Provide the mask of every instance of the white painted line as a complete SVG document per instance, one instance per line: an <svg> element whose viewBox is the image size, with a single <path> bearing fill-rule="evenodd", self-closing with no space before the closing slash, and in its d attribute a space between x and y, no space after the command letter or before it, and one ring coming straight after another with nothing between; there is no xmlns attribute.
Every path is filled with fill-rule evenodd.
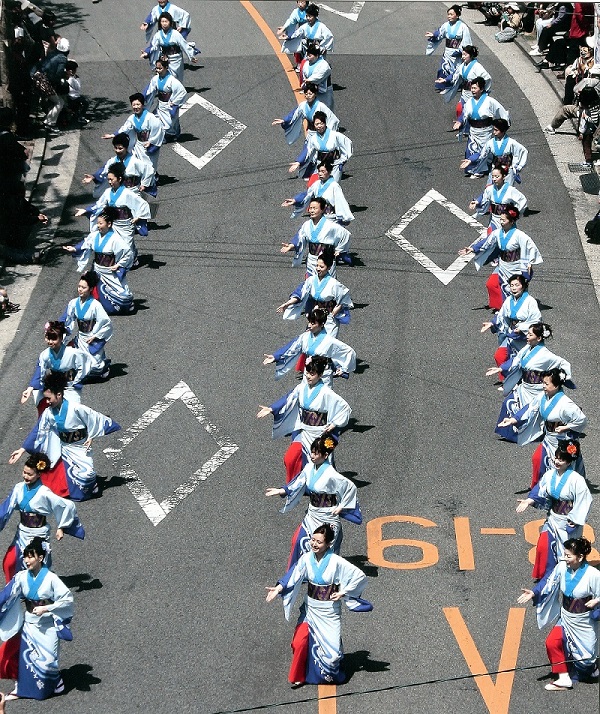
<svg viewBox="0 0 600 714"><path fill-rule="evenodd" d="M450 266L444 270L401 235L404 230L414 219L418 217L434 202L438 203L456 217L478 231L483 236L488 230L475 219L432 188L411 208L403 215L399 223L386 232L387 236L425 268L438 278L444 285L448 285L451 281L475 256L471 253L465 256L458 256Z"/></svg>
<svg viewBox="0 0 600 714"><path fill-rule="evenodd" d="M231 126L233 130L228 133L213 146L201 157L197 156L177 142L172 143L172 147L175 152L194 166L199 170L203 168L222 151L238 136L248 127L237 120L226 112L199 95L193 93L182 106L180 112L180 116L186 112L195 105L199 105Z"/></svg>
<svg viewBox="0 0 600 714"><path fill-rule="evenodd" d="M127 486L142 509L152 523L156 526L184 499L193 492L200 483L205 480L240 448L227 437L222 436L216 426L207 419L205 409L196 396L185 382L181 381L177 384L160 400L148 410L132 425L122 433L118 440L123 444L120 448L108 448L103 451L119 470L120 476L126 480ZM159 503L130 464L125 461L123 451L140 433L152 424L173 404L179 399L192 413L200 424L215 441L220 448L185 482L177 487L171 496Z"/></svg>
<svg viewBox="0 0 600 714"><path fill-rule="evenodd" d="M323 9L350 20L356 22L360 13L364 6L366 0L362 1L357 1L353 3L350 12L343 12L335 9L325 4L319 3L319 7Z"/></svg>

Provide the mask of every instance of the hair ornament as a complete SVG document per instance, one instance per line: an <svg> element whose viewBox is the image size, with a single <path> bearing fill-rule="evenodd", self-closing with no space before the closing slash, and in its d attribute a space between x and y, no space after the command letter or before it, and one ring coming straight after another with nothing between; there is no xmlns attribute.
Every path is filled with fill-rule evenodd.
<svg viewBox="0 0 600 714"><path fill-rule="evenodd" d="M566 446L566 450L568 454L572 456L576 456L577 454L577 446L573 443L571 442Z"/></svg>

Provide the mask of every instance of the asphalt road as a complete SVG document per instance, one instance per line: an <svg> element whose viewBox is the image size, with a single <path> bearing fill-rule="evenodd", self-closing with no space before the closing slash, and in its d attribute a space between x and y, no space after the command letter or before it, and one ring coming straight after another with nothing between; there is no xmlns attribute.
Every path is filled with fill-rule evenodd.
<svg viewBox="0 0 600 714"><path fill-rule="evenodd" d="M288 112L296 102L281 64L241 3L187 1L201 54L200 67L186 71L186 86L248 127L200 172L167 146L162 152L160 172L171 179L161 188L151 235L138 242L144 265L129 280L140 309L135 316L115 319L115 335L107 350L117 367L110 383L86 387L83 401L129 428L182 381L205 408L193 414L179 398L124 448L123 456L159 504L190 478L220 447L196 416L215 426L224 442L240 447L154 526L102 448L120 448L117 434L96 443L96 464L106 486L102 497L79 507L88 534L85 542L62 541L54 549L56 570L76 592L75 640L62 648L67 697L17 706L32 712L219 712L287 702L278 712L319 712L316 687L290 692L286 679L291 631L278 604L264 603L264 588L284 572L290 538L303 512L281 517L262 491L283 481L281 459L286 443L270 441L270 423L255 420L258 403L270 403L294 385L292 377L276 384L261 357L300 333L305 322L284 323L274 311L303 277L277 249L297 227L279 203L301 188L285 169L295 155L271 120ZM324 11L323 19L335 33L334 71L336 112L356 149L342 187L357 216L351 227L356 266L339 269L339 279L350 287L356 308L339 337L354 346L361 360L359 373L337 388L353 407L353 420L336 453L337 469L356 478L366 525L345 527L343 554L364 567L371 580L365 594L376 606L370 615L347 614L343 626L349 680L337 693L358 692L337 702L337 712L538 712L595 711L598 686L582 685L562 696L543 691L545 667L475 681L469 676L479 654L488 671L545 664L544 636L536 628L533 608L523 612L514 601L531 579L523 516L514 513L517 494L528 486L530 450L499 442L492 433L501 397L484 372L492 363L493 337L480 335L487 273L469 265L446 286L384 235L432 188L464 210L483 185L463 179L457 167L464 148L448 130L453 114L431 87L439 59L424 57L424 32L442 23L442 4L367 2L356 22ZM514 135L531 150L522 188L534 212L519 225L535 239L545 259L531 285L557 335L550 348L573 363L578 402L591 419L584 452L591 482L598 483L597 379L598 304L578 237L569 200L531 107L497 57L482 49L481 61L494 78L494 95L510 109ZM81 133L78 163L57 239L66 243L80 239L86 226L72 211L90 200L78 177L104 163L111 145L98 137L117 128L127 113L127 95L146 86L149 66L137 57L144 38L137 28L149 8L138 0L126 4L57 3L64 35L70 39L86 91L93 99L93 122ZM0 453L7 457L33 425L33 410L17 403L43 344L42 323L59 315L78 283L72 259L58 255L42 273L0 377L4 404ZM435 202L406 228L405 237L444 269L477 233ZM196 106L182 118L185 148L200 157L230 130L222 120ZM288 2L256 2L256 7L272 29L292 10ZM379 551L376 536L383 517L383 539L410 539ZM5 492L20 477L18 467L5 467ZM471 533L473 561L468 560L466 529ZM333 8L348 12L351 2L331 2ZM480 533L485 529L514 529L513 534Z"/></svg>

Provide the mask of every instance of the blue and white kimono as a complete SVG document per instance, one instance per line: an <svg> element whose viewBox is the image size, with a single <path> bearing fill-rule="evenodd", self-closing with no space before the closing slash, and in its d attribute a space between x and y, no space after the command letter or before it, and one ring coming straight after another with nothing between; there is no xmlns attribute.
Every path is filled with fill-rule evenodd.
<svg viewBox="0 0 600 714"><path fill-rule="evenodd" d="M491 173L492 169L500 165L507 167L509 171L504 181L512 185L516 183L521 183L520 173L526 165L528 157L528 152L526 148L511 137L505 134L503 138L499 140L493 137L485 143L480 153L480 161L475 169L475 173L484 174L489 172L489 179L491 182Z"/></svg>
<svg viewBox="0 0 600 714"><path fill-rule="evenodd" d="M58 658L60 640L72 641L72 635L69 624L73 615L73 594L54 572L43 566L35 577L28 571L19 571L0 593L0 639L5 642L21 631L18 671L15 692L18 697L43 700L61 691L63 684L60 674ZM33 608L43 604L49 611L39 616L32 613Z"/></svg>
<svg viewBox="0 0 600 714"><path fill-rule="evenodd" d="M150 45L147 51L150 64L154 68L156 61L162 56L167 56L169 60L169 70L182 84L184 77L184 69L183 54L191 61L195 56L194 46L188 43L184 37L175 29L170 29L166 34L161 27L152 38Z"/></svg>
<svg viewBox="0 0 600 714"><path fill-rule="evenodd" d="M311 218L305 221L290 242L296 247L292 263L293 267L299 267L306 255L306 277L316 275L316 262L326 246L333 246L336 256L348 252L351 235L347 229L324 216L315 224ZM336 271L336 265L335 260L328 272L335 279Z"/></svg>
<svg viewBox="0 0 600 714"><path fill-rule="evenodd" d="M308 82L313 83L317 85L319 100L327 106L332 112L334 109L334 99L331 75L331 67L327 61L322 57L318 57L314 62L303 61L301 68L301 84Z"/></svg>
<svg viewBox="0 0 600 714"><path fill-rule="evenodd" d="M298 28L300 26L306 22L306 10L296 7L289 16L281 28L282 33L284 33L290 38Z"/></svg>
<svg viewBox="0 0 600 714"><path fill-rule="evenodd" d="M136 232L143 237L148 235L147 221L151 218L150 208L148 202L138 194L122 185L115 191L109 186L93 205L86 208L86 213L90 218L90 232L96 230L96 218L103 210L107 206L117 209L117 217L113 222L113 229L127 244L133 252L137 253L134 240L134 233Z"/></svg>
<svg viewBox="0 0 600 714"><path fill-rule="evenodd" d="M34 484L30 485L21 482L15 485L10 494L0 506L0 531L4 529L13 513L17 511L20 515L20 521L14 537L5 557L4 567L7 580L15 573L8 573L10 561L15 563L16 570L24 570L26 567L22 559L23 549L36 537L40 537L45 543L46 558L44 563L51 568L50 535L50 526L47 520L48 516L53 516L57 524L57 529L61 529L67 534L80 539L84 538L85 532L80 522L73 502L60 497L54 493L38 479ZM9 553L14 548L17 552Z"/></svg>
<svg viewBox="0 0 600 714"><path fill-rule="evenodd" d="M470 84L472 80L478 77L482 77L485 81L485 86L484 91L489 94L492 84L492 77L477 59L473 59L465 65L464 61L459 64L450 79L446 80L445 88L441 90L440 94L444 97L444 101L448 103L455 97L459 90L461 91L460 104L460 114L457 113L457 119L462 122L462 110L466 102L473 97L470 88Z"/></svg>
<svg viewBox="0 0 600 714"><path fill-rule="evenodd" d="M511 295L505 299L499 311L491 320L492 326L491 331L497 334L499 347L505 347L508 351L509 358L526 346L526 333L531 325L541 322L542 317L537 300L524 291L517 300Z"/></svg>
<svg viewBox="0 0 600 714"><path fill-rule="evenodd" d="M504 298L510 295L508 283L511 276L521 274L530 282L533 273L532 266L543 263L542 256L533 240L526 234L514 226L506 233L503 228L499 228L471 245L475 255L474 263L477 270L492 260L497 259L498 263L493 272L497 274Z"/></svg>
<svg viewBox="0 0 600 714"><path fill-rule="evenodd" d="M293 442L300 442L303 454L303 464L309 463L310 451L313 441L323 435L326 424L334 424L337 431L347 425L352 411L348 403L320 380L312 389L304 379L293 390L271 405L274 419L272 438L275 439L291 435Z"/></svg>
<svg viewBox="0 0 600 714"><path fill-rule="evenodd" d="M120 425L107 416L81 404L75 403L64 397L60 408L48 407L42 414L37 424L24 441L23 448L31 453L38 451L47 454L53 468L61 457L63 461L70 498L79 501L88 499L97 492L96 473L94 469L92 448L85 445L87 441L120 430Z"/></svg>
<svg viewBox="0 0 600 714"><path fill-rule="evenodd" d="M95 184L93 195L94 198L99 198L109 186L107 179L108 169L114 164L122 164L125 170L123 181L123 185L139 195L141 187L151 195L156 196L155 170L144 151L143 156L128 153L123 161L115 155L93 174L93 180Z"/></svg>
<svg viewBox="0 0 600 714"><path fill-rule="evenodd" d="M163 79L156 74L152 77L148 86L145 91L146 104L150 107L156 98L157 105L154 113L161 122L165 132L165 137L176 140L181 132L179 117L179 111L187 96L187 91L183 85L173 74L168 73Z"/></svg>
<svg viewBox="0 0 600 714"><path fill-rule="evenodd" d="M127 283L126 276L134 261L134 254L128 244L116 233L111 229L103 235L98 231L93 231L80 243L76 247L75 256L78 260L77 268L80 272L84 272L93 260L93 269L99 275L100 283L94 290L95 295L108 314L127 314L133 312L134 308L133 296ZM116 265L120 266L115 270L111 269Z"/></svg>
<svg viewBox="0 0 600 714"><path fill-rule="evenodd" d="M303 135L303 122L305 118L307 122L307 129L314 132L314 125L313 121L315 112L320 111L326 115L326 126L332 130L337 131L339 124L339 120L335 114L331 111L327 105L315 98L311 106L306 100L302 102L289 113L283 120L282 127L285 133L286 141L290 145L296 142Z"/></svg>
<svg viewBox="0 0 600 714"><path fill-rule="evenodd" d="M553 468L545 473L529 494L529 498L534 501L534 507L547 510L547 518L542 528L542 532L548 540L547 574L555 567L564 554L564 542L570 538L580 538L583 534L583 527L586 522L592 502L592 497L584 477L572 468L567 468L562 476Z"/></svg>
<svg viewBox="0 0 600 714"><path fill-rule="evenodd" d="M317 355L327 357L330 362L336 370L341 369L345 379L356 369L356 352L348 345L333 337L323 328L315 335L308 329L292 341L273 353L276 367L275 378L280 379L291 370L296 359L302 354L308 357ZM327 386L332 387L333 379L333 370L329 364L321 378Z"/></svg>
<svg viewBox="0 0 600 714"><path fill-rule="evenodd" d="M483 148L487 141L492 138L492 120L500 118L510 121L508 111L497 101L484 92L477 101L473 96L464 103L462 120L463 124L461 131L464 135L468 135L467 144L465 151L465 158L471 162L470 166L465 169L466 174L477 173L476 169L479 163Z"/></svg>
<svg viewBox="0 0 600 714"><path fill-rule="evenodd" d="M331 176L324 182L320 179L312 183L307 191L297 194L294 198L294 209L291 215L291 219L301 215L313 198L318 197L324 198L327 203L325 210L325 215L327 218L335 221L341 225L346 225L355 219L351 211L349 205L344 196L343 191L339 183L335 181L334 177Z"/></svg>
<svg viewBox="0 0 600 714"><path fill-rule="evenodd" d="M288 570L298 561L302 554L310 552L310 539L315 529L319 526L328 523L334 531L335 539L332 545L333 552L339 555L343 536L341 524L342 518L360 525L362 521L362 515L357 498L357 488L352 481L338 473L329 461L325 461L318 469L312 462L307 464L300 473L288 484L283 486L285 502L279 512L286 514L300 502L302 496L308 496L309 504L304 519L294 534L290 556L288 563Z"/></svg>
<svg viewBox="0 0 600 714"><path fill-rule="evenodd" d="M35 404L39 404L43 398L43 379L48 371L56 371L66 373L67 379L67 386L65 392L75 402L81 402L80 395L85 378L90 374L94 363L85 351L62 344L56 352L49 347L40 354L36 368L29 384L34 390Z"/></svg>
<svg viewBox="0 0 600 714"><path fill-rule="evenodd" d="M563 641L568 659L575 661L567 663L572 677L590 676L595 671L598 654L598 622L600 618L600 605L590 610L584 606L586 602L600 597L600 571L585 562L575 571L569 569L565 561L560 561L547 579L539 582L534 588L534 597L533 601L536 606L538 627L542 628L551 623L563 628Z"/></svg>
<svg viewBox="0 0 600 714"><path fill-rule="evenodd" d="M184 37L187 37L191 29L191 18L189 13L183 9L168 1L162 8L159 4L154 6L143 22L148 25L146 32L146 41L149 42L154 31L154 27L158 22L159 18L162 13L167 12L171 15L175 26Z"/></svg>
<svg viewBox="0 0 600 714"><path fill-rule="evenodd" d="M500 215L505 211L508 206L516 206L521 216L527 207L527 199L520 191L511 185L505 180L502 187L499 189L492 183L488 184L480 196L475 199L477 205L473 217L490 213L490 221L488 229L488 233L501 228L500 219Z"/></svg>
<svg viewBox="0 0 600 714"><path fill-rule="evenodd" d="M367 583L367 578L361 570L330 550L318 562L312 552L304 554L295 565L278 582L283 588L282 594L285 616L288 621L291 616L291 611L299 595L301 585L306 582L308 587L300 613L298 624L306 622L309 629L309 634L306 682L311 684L340 683L346 679L341 667L343 655L341 633L341 605L343 600L349 609L356 612L370 612L373 608L372 604L360 597ZM331 594L339 591L344 592L344 597L339 601L330 601Z"/></svg>
<svg viewBox="0 0 600 714"><path fill-rule="evenodd" d="M334 38L332 32L323 22L316 20L312 26L307 22L298 26L288 39L283 42L281 50L283 53L290 54L298 53L303 51L303 46L308 42L315 43L320 49L323 56L328 52L333 52L334 46Z"/></svg>
<svg viewBox="0 0 600 714"><path fill-rule="evenodd" d="M92 363L90 375L102 375L108 368L111 362L106 357L104 349L107 341L111 339L113 332L113 326L110 318L100 302L91 296L84 302L78 297L69 302L61 319L65 324L69 334L68 338L73 340L75 346L88 354Z"/></svg>
<svg viewBox="0 0 600 714"><path fill-rule="evenodd" d="M349 291L347 287L328 274L321 281L316 274L308 278L300 285L296 289L290 296L298 298L298 302L286 308L283 314L283 320L296 320L303 312L307 313L316 307L324 308L328 314L325 329L332 337L337 337L340 324L348 324L350 320L350 310L353 306ZM335 315L331 313L337 306L341 306L341 310Z"/></svg>
<svg viewBox="0 0 600 714"><path fill-rule="evenodd" d="M433 33L433 37L427 43L426 55L433 54L441 42L445 40L445 47L440 66L437 73L437 78L450 79L454 73L461 60L462 48L467 45L472 45L472 41L469 29L465 23L458 19L451 24L448 20L437 30Z"/></svg>
<svg viewBox="0 0 600 714"><path fill-rule="evenodd" d="M502 373L504 377L503 390L505 396L498 421L499 422L508 417L515 417L518 423L524 408L536 409L543 395L542 372L556 368L563 369L569 381L571 377L571 366L569 362L551 352L542 342L531 348L527 345L509 360L502 365ZM517 443L517 428L512 426L506 427L496 427L495 432L507 440ZM519 430L520 437L524 444L539 427L533 420Z"/></svg>
<svg viewBox="0 0 600 714"><path fill-rule="evenodd" d="M326 160L333 163L332 176L337 183L341 178L345 162L351 157L353 152L352 142L345 134L326 128L322 136L316 131L308 133L305 144L302 151L296 160L300 164L299 175L306 178L316 171L317 164Z"/></svg>
<svg viewBox="0 0 600 714"><path fill-rule="evenodd" d="M160 120L146 109L144 109L139 116L133 114L128 117L123 125L114 133L127 133L130 139L129 150L141 160L149 160L152 165L155 172L157 171L160 149L164 141L164 129ZM148 148L144 145L149 142Z"/></svg>

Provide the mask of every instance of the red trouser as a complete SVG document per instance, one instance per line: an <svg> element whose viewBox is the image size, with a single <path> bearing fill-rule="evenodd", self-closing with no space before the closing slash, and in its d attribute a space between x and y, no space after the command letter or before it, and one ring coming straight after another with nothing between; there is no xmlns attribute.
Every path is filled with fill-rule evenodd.
<svg viewBox="0 0 600 714"><path fill-rule="evenodd" d="M499 310L502 306L504 299L500 284L499 278L497 273L492 273L486 282L486 287L488 294L488 302L490 309Z"/></svg>
<svg viewBox="0 0 600 714"><path fill-rule="evenodd" d="M532 479L530 489L531 489L539 482L540 475L544 473L542 469L542 461L544 452L543 445L539 444L534 453L532 457Z"/></svg>
<svg viewBox="0 0 600 714"><path fill-rule="evenodd" d="M302 446L300 442L292 442L284 455L283 460L286 472L286 483L290 483L302 470L303 466L302 461Z"/></svg>
<svg viewBox="0 0 600 714"><path fill-rule="evenodd" d="M306 666L308 654L309 631L308 624L305 622L298 624L295 630L291 645L293 654L288 677L289 682L304 682L306 678Z"/></svg>
<svg viewBox="0 0 600 714"><path fill-rule="evenodd" d="M16 680L18 676L19 658L21 635L19 632L0 646L0 678L5 679L11 679Z"/></svg>
<svg viewBox="0 0 600 714"><path fill-rule="evenodd" d="M546 647L548 658L551 664L551 671L556 674L567 673L568 669L567 665L564 661L567 659L563 642L563 631L561 626L554 626L546 639Z"/></svg>
<svg viewBox="0 0 600 714"><path fill-rule="evenodd" d="M536 548L536 554L535 561L532 573L532 579L539 580L544 576L547 567L549 546L549 537L547 531L543 531L539 536Z"/></svg>

